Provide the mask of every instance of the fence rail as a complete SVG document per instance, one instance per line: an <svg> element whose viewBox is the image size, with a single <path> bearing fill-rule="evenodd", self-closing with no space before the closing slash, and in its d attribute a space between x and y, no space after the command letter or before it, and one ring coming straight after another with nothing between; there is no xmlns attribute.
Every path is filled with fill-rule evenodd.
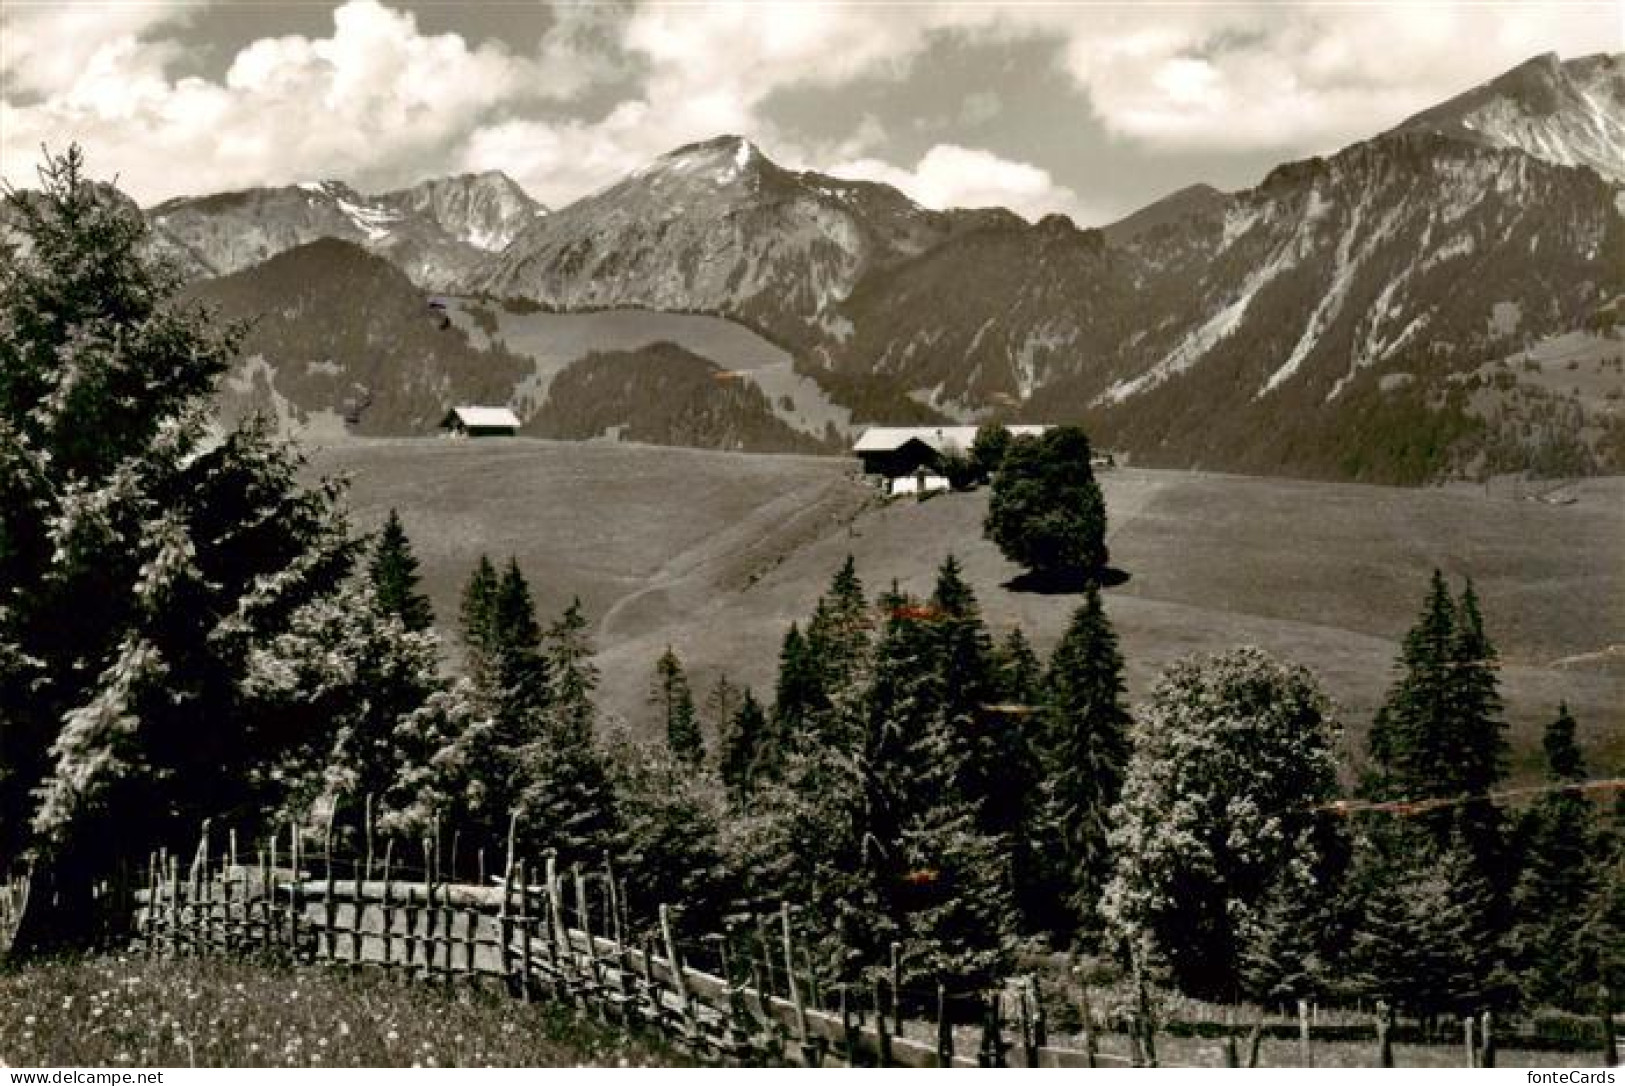
<svg viewBox="0 0 1625 1086"><path fill-rule="evenodd" d="M275 841L248 860L238 855L235 839L213 856L207 825L190 861L166 852L149 857L141 888L112 896L140 950L155 956L266 954L302 962L403 973L421 982L498 986L520 1000L554 1000L582 1008L607 1023L654 1030L698 1057L732 1063L796 1063L809 1066L1008 1067L1072 1068L1158 1064L1157 1032L1145 1017L1130 1016L1125 1025L1128 1055L1100 1051L1101 1033L1085 997L1079 1007L1085 1032L1079 1048L1053 1044L1035 984L975 995L976 1024L955 1023L947 991L935 990L935 1021L902 1016L898 1000L930 1014L931 993L902 989L895 981L821 988L798 942L788 904L725 937L680 938L676 912L664 904L645 932L633 933L623 889L612 869L563 871L551 855L535 867L509 857L501 873L482 873L484 883L440 878L434 842L425 842L421 868L396 865L392 843L346 862L332 855L332 834L315 864L294 835L281 855ZM1248 1025L1226 1023L1215 1040L1229 1066L1257 1066L1262 1039L1282 1033L1283 1023L1258 1020ZM1461 1056L1471 1066L1493 1066L1496 1039L1487 1015L1467 1021ZM1391 1018L1384 1009L1366 1018L1372 1064L1393 1065ZM27 876L0 886L0 937L29 907ZM1300 1062L1314 1063L1312 1016L1302 1004L1296 1030ZM1322 1043L1361 1031L1345 1021L1322 1034Z"/></svg>

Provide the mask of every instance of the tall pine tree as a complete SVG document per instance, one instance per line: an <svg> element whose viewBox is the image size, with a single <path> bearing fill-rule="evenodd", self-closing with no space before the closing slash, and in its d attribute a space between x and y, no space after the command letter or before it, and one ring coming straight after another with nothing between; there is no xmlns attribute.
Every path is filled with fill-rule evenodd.
<svg viewBox="0 0 1625 1086"><path fill-rule="evenodd" d="M494 665L495 647L494 606L499 584L498 574L489 557L482 554L464 587L460 607L460 633L465 655L465 671L473 682L483 684Z"/></svg>
<svg viewBox="0 0 1625 1086"><path fill-rule="evenodd" d="M680 661L669 644L657 662L649 701L660 711L668 749L681 764L697 769L705 761L705 748L689 683Z"/></svg>
<svg viewBox="0 0 1625 1086"><path fill-rule="evenodd" d="M1061 869L1058 889L1068 908L1057 934L1093 941L1100 933L1098 904L1112 865L1107 838L1112 824L1111 811L1119 798L1129 753L1129 715L1123 703L1122 656L1098 589L1091 586L1052 656L1046 680L1043 728L1045 759L1045 825L1056 840L1054 853Z"/></svg>
<svg viewBox="0 0 1625 1086"><path fill-rule="evenodd" d="M396 510L392 508L388 518L375 544L369 564L369 574L379 608L400 618L408 630L422 632L433 624L433 613L429 600L420 590L419 564Z"/></svg>
<svg viewBox="0 0 1625 1086"><path fill-rule="evenodd" d="M1458 837L1464 840L1481 872L1501 896L1508 890L1508 865L1499 811L1485 795L1504 777L1505 728L1496 678L1496 651L1486 635L1475 592L1469 581L1457 602L1451 600L1443 575L1435 569L1421 616L1404 640L1399 661L1401 675L1374 719L1369 742L1373 768L1366 785L1367 793L1383 799L1451 798L1465 800L1421 814L1418 819L1441 850Z"/></svg>
<svg viewBox="0 0 1625 1086"><path fill-rule="evenodd" d="M89 179L75 147L43 166L41 191L6 196L12 227L0 245L0 712L5 733L0 759L0 855L35 859L35 895L56 905L40 913L66 941L82 938L95 883L117 861L163 845L178 847L204 817L231 817L244 826L283 800L282 763L321 746L322 720L313 714L280 730L258 730L241 688L249 655L286 632L299 609L338 590L356 558L334 486L304 487L297 455L255 421L212 439L209 396L236 353L242 330L215 326L207 314L178 300L179 276L147 257L147 227L134 204Z"/></svg>
<svg viewBox="0 0 1625 1086"><path fill-rule="evenodd" d="M737 807L745 807L755 791L768 724L765 713L751 690L746 687L737 708L728 719L722 731L719 746L719 771L731 801Z"/></svg>
<svg viewBox="0 0 1625 1086"><path fill-rule="evenodd" d="M1509 939L1512 959L1525 1000L1533 1005L1565 1005L1574 1010L1585 1010L1584 1003L1576 1004L1577 987L1570 941L1583 922L1587 905L1599 881L1599 847L1592 804L1581 792L1555 791L1543 795L1525 817L1522 832L1525 860L1513 897L1514 926ZM1543 736L1549 782L1560 787L1586 779L1584 760L1575 737L1576 723L1565 703Z"/></svg>

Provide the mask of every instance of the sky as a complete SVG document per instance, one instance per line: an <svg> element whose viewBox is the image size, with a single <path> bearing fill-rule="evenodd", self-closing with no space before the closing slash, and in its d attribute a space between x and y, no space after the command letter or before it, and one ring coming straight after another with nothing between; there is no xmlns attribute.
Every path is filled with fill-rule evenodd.
<svg viewBox="0 0 1625 1086"><path fill-rule="evenodd" d="M1625 50L1625 3L1124 3L812 2L686 3L403 0L126 0L119 2L0 2L0 176L13 185L31 185L42 148L81 143L96 177L110 177L145 206L173 197L332 177L373 193L452 173L502 169L549 207L563 207L685 143L727 133L747 136L780 165L888 182L929 207L1004 205L1030 218L1057 211L1099 226L1191 183L1246 188L1281 162L1332 153L1543 52L1569 57Z"/></svg>

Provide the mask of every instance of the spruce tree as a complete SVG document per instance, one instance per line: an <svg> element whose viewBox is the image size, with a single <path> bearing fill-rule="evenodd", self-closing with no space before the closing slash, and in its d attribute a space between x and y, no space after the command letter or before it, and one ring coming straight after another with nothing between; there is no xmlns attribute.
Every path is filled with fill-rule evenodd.
<svg viewBox="0 0 1625 1086"><path fill-rule="evenodd" d="M745 806L753 794L760 770L762 747L768 728L766 714L750 689L746 687L738 707L728 719L722 731L719 746L719 771L731 801L737 807Z"/></svg>
<svg viewBox="0 0 1625 1086"><path fill-rule="evenodd" d="M694 768L702 766L705 756L705 749L689 684L681 663L669 644L656 664L654 681L650 693L650 702L660 710L668 749L681 764Z"/></svg>
<svg viewBox="0 0 1625 1086"><path fill-rule="evenodd" d="M864 589L856 571L855 559L849 555L832 579L830 586L818 602L813 616L807 627L805 641L812 668L817 677L817 693L806 697L806 713L817 712L827 708L833 691L850 682L869 649L870 623Z"/></svg>
<svg viewBox="0 0 1625 1086"><path fill-rule="evenodd" d="M1035 881L1035 860L1027 833L1037 805L1039 770L1026 713L1008 712L998 702L996 659L991 637L981 617L979 603L956 558L950 554L940 567L923 628L933 644L930 665L938 671L942 695L941 718L960 765L951 787L972 815L975 830L991 839L993 847L1006 857L999 877L1000 891L1007 904L1020 898ZM1001 921L1006 929L1015 923L1014 915Z"/></svg>
<svg viewBox="0 0 1625 1086"><path fill-rule="evenodd" d="M385 613L396 615L409 631L424 631L433 624L433 613L429 600L420 590L419 565L396 510L392 509L375 545L369 566L369 573L377 604Z"/></svg>
<svg viewBox="0 0 1625 1086"><path fill-rule="evenodd" d="M258 728L241 689L249 656L287 631L296 611L336 591L352 568L356 553L333 485L303 486L298 455L255 420L211 438L209 395L235 355L242 329L217 327L206 313L178 300L179 276L146 256L147 228L135 205L86 177L82 154L74 147L43 166L41 191L6 196L11 229L0 243L0 714L5 734L0 759L0 855L34 859L36 899L56 904L36 915L67 941L83 938L95 883L117 862L162 845L177 846L205 817L232 818L244 827L285 799L283 766L321 748L323 720L312 714L279 730ZM43 934L23 932L19 950Z"/></svg>
<svg viewBox="0 0 1625 1086"><path fill-rule="evenodd" d="M802 745L811 729L813 718L827 708L820 669L807 641L797 624L792 622L782 642L772 718L771 740L765 745L766 764L769 768L782 760L788 751Z"/></svg>
<svg viewBox="0 0 1625 1086"><path fill-rule="evenodd" d="M1021 628L1014 625L995 651L995 688L1001 703L1024 710L1036 709L1043 695L1044 667Z"/></svg>
<svg viewBox="0 0 1625 1086"><path fill-rule="evenodd" d="M1504 776L1505 728L1495 673L1497 655L1485 632L1475 593L1469 581L1457 602L1452 600L1442 574L1435 569L1421 616L1404 640L1399 662L1402 674L1375 717L1369 741L1374 770L1367 783L1367 794L1386 799L1452 798L1460 801L1417 816L1441 850L1458 836L1464 838L1483 874L1500 893L1506 892L1507 866L1499 811L1486 795Z"/></svg>
<svg viewBox="0 0 1625 1086"><path fill-rule="evenodd" d="M565 735L576 741L589 741L593 735L596 709L593 697L598 681L598 672L592 661L594 650L580 599L576 597L548 630L546 636L551 705L554 716Z"/></svg>
<svg viewBox="0 0 1625 1086"><path fill-rule="evenodd" d="M298 782L288 804L296 818L320 796L341 797L345 806L358 807L370 796L381 802L399 778L415 769L410 759L430 756L401 744L397 732L404 722L447 686L438 674L440 642L432 630L413 630L379 603L371 580L354 578L335 595L316 600L294 612L286 632L250 653L242 688L258 726L281 731L292 729L299 718L315 716L325 722L326 736L303 760L302 772L289 765L284 770L289 780Z"/></svg>
<svg viewBox="0 0 1625 1086"><path fill-rule="evenodd" d="M1599 879L1599 849L1591 803L1582 793L1558 791L1543 795L1523 819L1524 865L1513 896L1514 926L1509 940L1523 995L1530 1004L1568 1005L1571 1009L1584 1010L1584 1005L1575 1005L1576 978L1570 945ZM1587 777L1583 757L1575 738L1576 724L1565 703L1544 734L1548 781L1555 785L1573 784Z"/></svg>
<svg viewBox="0 0 1625 1086"><path fill-rule="evenodd" d="M1488 1006L1505 1005L1505 993L1499 989L1497 939L1494 924L1494 892L1478 869L1472 852L1458 836L1439 850L1425 826L1390 834L1381 855L1368 851L1364 863L1377 867L1376 874L1362 877L1368 885L1362 914L1354 934L1351 955L1357 989L1368 998L1386 1000L1397 1009L1431 1021L1444 1014L1476 1013Z"/></svg>
<svg viewBox="0 0 1625 1086"><path fill-rule="evenodd" d="M1045 823L1058 839L1054 851L1060 867L1060 890L1068 907L1067 923L1058 933L1090 940L1099 935L1098 901L1112 869L1108 835L1112 825L1111 810L1118 800L1129 755L1129 715L1124 705L1123 661L1098 589L1091 586L1051 658L1046 681L1042 745L1045 752Z"/></svg>
<svg viewBox="0 0 1625 1086"><path fill-rule="evenodd" d="M497 572L489 557L482 553L465 586L460 605L460 622L461 640L464 648L467 674L477 684L483 684L494 663L496 642L494 628L494 604L499 584Z"/></svg>
<svg viewBox="0 0 1625 1086"><path fill-rule="evenodd" d="M490 608L490 623L494 668L491 676L493 704L499 716L504 717L515 740L524 741L534 737L541 725L539 717L549 705L549 680L547 662L542 646L542 635L529 586L515 560L511 558L497 584Z"/></svg>
<svg viewBox="0 0 1625 1086"><path fill-rule="evenodd" d="M1324 900L1308 864L1289 862L1281 868L1243 932L1240 965L1243 995L1263 1005L1290 1008L1300 999L1314 1000L1326 991L1329 976L1321 948L1325 923ZM1298 850L1308 853L1311 847L1307 841Z"/></svg>
<svg viewBox="0 0 1625 1086"><path fill-rule="evenodd" d="M703 715L709 720L716 735L721 736L728 727L731 720L738 708L742 692L728 677L725 673L719 673L706 696Z"/></svg>
<svg viewBox="0 0 1625 1086"><path fill-rule="evenodd" d="M896 932L903 942L905 971L919 981L941 978L959 985L986 983L1007 960L1016 923L1006 839L987 828L990 737L976 716L987 673L986 635L955 563L947 563L931 603L921 606L893 592L884 605L890 619L877 647L871 687L864 704L868 715L863 752L863 867L872 900L883 903L889 918L875 930ZM871 962L884 952L884 943L868 947Z"/></svg>

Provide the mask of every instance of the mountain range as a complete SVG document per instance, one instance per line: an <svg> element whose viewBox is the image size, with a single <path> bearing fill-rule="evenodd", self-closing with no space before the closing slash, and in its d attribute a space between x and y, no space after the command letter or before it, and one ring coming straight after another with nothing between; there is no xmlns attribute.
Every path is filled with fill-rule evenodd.
<svg viewBox="0 0 1625 1086"><path fill-rule="evenodd" d="M643 309L709 314L742 324L782 347L855 422L954 420L1084 421L1098 440L1148 463L1405 482L1519 466L1519 445L1573 444L1557 461L1576 470L1625 470L1625 424L1616 399L1526 380L1509 361L1556 335L1593 336L1585 365L1611 374L1625 293L1625 56L1601 55L1564 61L1548 54L1330 156L1281 165L1250 190L1191 186L1102 229L1081 229L1060 214L1031 223L1004 209L930 211L888 186L781 168L748 140L730 135L676 149L607 189L549 213L501 173L443 179L368 197L334 181L168 201L146 211L157 247L178 261L203 295L233 314L283 314L255 346L265 381L297 411L337 410L361 396L407 405L355 423L365 432L425 432L441 405L476 395L518 402L523 370L497 336L481 346L461 328L439 329L460 344L445 357L401 339L400 372L390 370L397 333L355 304L320 304L312 292L343 296L360 268L370 297L386 311L424 313L430 291L543 310ZM739 431L666 418L653 430L702 444L706 434ZM605 358L561 386L579 398L608 384ZM333 239L399 271L393 277L316 239ZM646 368L674 352L620 352L614 356ZM559 419L544 402L523 404L527 417ZM752 414L751 434L778 432ZM663 389L647 376L624 388ZM342 345L365 342L366 361Z"/></svg>

